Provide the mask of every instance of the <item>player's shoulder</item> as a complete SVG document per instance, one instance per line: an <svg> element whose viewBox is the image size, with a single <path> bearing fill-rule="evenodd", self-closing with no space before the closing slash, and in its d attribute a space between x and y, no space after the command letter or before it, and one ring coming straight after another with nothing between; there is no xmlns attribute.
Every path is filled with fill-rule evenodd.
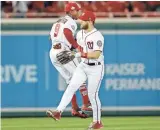
<svg viewBox="0 0 160 130"><path fill-rule="evenodd" d="M82 35L83 30L79 30L78 32L77 30L77 35L80 36L78 35Z"/></svg>
<svg viewBox="0 0 160 130"><path fill-rule="evenodd" d="M102 39L103 41L104 38L102 34L99 30L96 29L95 33L93 34L93 38L96 39Z"/></svg>
<svg viewBox="0 0 160 130"><path fill-rule="evenodd" d="M103 37L102 33L98 30L96 28L96 32L95 35L102 36Z"/></svg>
<svg viewBox="0 0 160 130"><path fill-rule="evenodd" d="M70 16L66 15L65 18L66 19L67 19L66 25L69 26L71 26L72 29L75 30L77 29L77 25L74 19L73 20Z"/></svg>
<svg viewBox="0 0 160 130"><path fill-rule="evenodd" d="M82 37L82 31L84 30L79 30L78 32L77 30L76 39L81 39Z"/></svg>
<svg viewBox="0 0 160 130"><path fill-rule="evenodd" d="M77 25L74 19L71 18L71 17L67 15L63 18L67 19L67 23L72 24L76 24Z"/></svg>

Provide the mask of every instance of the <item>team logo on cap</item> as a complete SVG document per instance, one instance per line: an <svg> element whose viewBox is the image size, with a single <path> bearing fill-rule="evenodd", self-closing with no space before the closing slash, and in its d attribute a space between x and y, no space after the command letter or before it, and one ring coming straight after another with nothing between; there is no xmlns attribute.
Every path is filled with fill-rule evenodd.
<svg viewBox="0 0 160 130"><path fill-rule="evenodd" d="M71 9L72 10L74 10L76 8L72 6Z"/></svg>
<svg viewBox="0 0 160 130"><path fill-rule="evenodd" d="M102 42L103 41L99 40L98 39L97 44L100 48L102 46Z"/></svg>
<svg viewBox="0 0 160 130"><path fill-rule="evenodd" d="M82 16L86 15L84 14L86 13L82 13Z"/></svg>
<svg viewBox="0 0 160 130"><path fill-rule="evenodd" d="M76 3L79 8L81 8L80 4Z"/></svg>

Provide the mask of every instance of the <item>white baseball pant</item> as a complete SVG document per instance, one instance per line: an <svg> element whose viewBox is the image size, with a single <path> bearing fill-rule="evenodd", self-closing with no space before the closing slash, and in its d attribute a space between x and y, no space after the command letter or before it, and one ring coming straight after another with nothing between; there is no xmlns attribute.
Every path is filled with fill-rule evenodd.
<svg viewBox="0 0 160 130"><path fill-rule="evenodd" d="M98 94L102 79L103 79L104 73L104 63L101 63L101 65L90 66L82 62L81 62L76 69L74 73L70 83L67 88L64 94L58 107L57 106L57 110L63 112L66 107L70 102L74 93L78 90L79 86L83 83L88 79L88 95L92 106L93 112L93 120L94 122L102 120L101 119L101 103Z"/></svg>
<svg viewBox="0 0 160 130"><path fill-rule="evenodd" d="M53 46L50 50L50 58L53 65L58 71L65 80L67 84L69 84L72 76L75 70L79 63L78 59L76 58L74 58L74 60L64 65L60 64L57 60L56 55L61 52L65 50L70 50L69 47L65 46L61 44L61 49L54 49Z"/></svg>

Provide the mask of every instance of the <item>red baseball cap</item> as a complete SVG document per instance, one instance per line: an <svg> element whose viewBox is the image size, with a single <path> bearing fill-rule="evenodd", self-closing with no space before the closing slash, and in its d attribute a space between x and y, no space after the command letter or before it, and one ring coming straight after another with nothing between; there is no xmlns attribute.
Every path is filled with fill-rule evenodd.
<svg viewBox="0 0 160 130"><path fill-rule="evenodd" d="M81 10L81 6L78 4L74 2L69 2L71 3L66 4L65 8L65 12L68 12L74 10Z"/></svg>
<svg viewBox="0 0 160 130"><path fill-rule="evenodd" d="M84 21L95 21L96 17L94 13L91 11L84 11L80 17L78 18Z"/></svg>

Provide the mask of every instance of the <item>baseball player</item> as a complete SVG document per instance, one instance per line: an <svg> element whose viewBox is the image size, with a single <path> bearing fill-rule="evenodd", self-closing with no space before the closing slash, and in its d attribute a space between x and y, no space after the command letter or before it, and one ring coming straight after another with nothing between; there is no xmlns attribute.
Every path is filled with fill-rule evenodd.
<svg viewBox="0 0 160 130"><path fill-rule="evenodd" d="M76 69L74 73L70 83L67 88L63 96L59 105L56 110L52 112L52 116L55 120L59 120L61 117L61 115L64 110L69 103L72 97L82 83L86 81L88 78L88 93L91 104L93 111L93 121L89 127L87 128L90 129L98 129L103 128L103 126L101 120L101 103L98 94L102 79L103 79L104 71L104 58L103 54L104 38L100 32L94 27L94 23L96 18L93 12L87 11L86 11L78 18L80 19L81 29L82 29L77 35L77 40L83 49L79 52L75 54L71 54L77 57L82 57L82 61L81 62Z"/></svg>
<svg viewBox="0 0 160 130"><path fill-rule="evenodd" d="M76 3L68 3L65 8L65 11L67 15L61 18L55 23L53 25L50 33L50 37L52 41L52 47L50 51L50 58L53 65L59 72L65 80L67 84L69 84L74 71L79 63L78 59L77 58L71 59L67 59L67 57L64 61L60 61L57 57L62 54L64 54L60 52L64 52L66 50L70 51L72 47L80 49L80 45L79 47L76 41L75 42L74 34L77 28L77 25L75 21L79 16L81 7ZM91 104L90 104L87 91L85 82L81 84L79 89L82 96L83 101L83 105L81 109L80 109L78 105L77 106L76 95L74 94L71 96L73 97L71 102L72 104L72 115L75 116L83 118L87 118L88 116L87 114L80 110L91 110L91 108L89 108ZM47 114L50 115L51 111L49 111L51 110L47 111Z"/></svg>

